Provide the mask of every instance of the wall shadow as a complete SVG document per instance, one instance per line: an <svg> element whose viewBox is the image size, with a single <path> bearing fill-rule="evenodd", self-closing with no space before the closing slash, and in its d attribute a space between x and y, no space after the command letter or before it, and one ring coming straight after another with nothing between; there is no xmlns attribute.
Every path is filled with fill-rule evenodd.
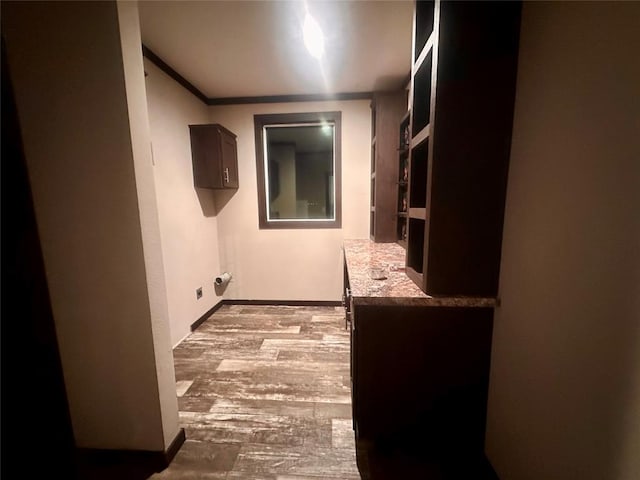
<svg viewBox="0 0 640 480"><path fill-rule="evenodd" d="M200 204L203 215L208 218L217 216L218 212L222 210L238 190L234 189L230 189L218 190L194 187Z"/></svg>

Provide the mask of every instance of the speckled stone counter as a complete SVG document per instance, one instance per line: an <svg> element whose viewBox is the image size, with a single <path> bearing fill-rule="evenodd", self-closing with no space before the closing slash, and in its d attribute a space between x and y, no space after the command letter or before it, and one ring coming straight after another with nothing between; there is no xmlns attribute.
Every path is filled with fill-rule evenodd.
<svg viewBox="0 0 640 480"><path fill-rule="evenodd" d="M347 267L352 298L355 304L382 305L448 306L463 307L496 307L496 298L458 297L432 297L425 294L404 272L405 260L405 250L396 243L376 243L369 240L350 239L343 242L343 248ZM382 279L375 279L380 277L387 277Z"/></svg>

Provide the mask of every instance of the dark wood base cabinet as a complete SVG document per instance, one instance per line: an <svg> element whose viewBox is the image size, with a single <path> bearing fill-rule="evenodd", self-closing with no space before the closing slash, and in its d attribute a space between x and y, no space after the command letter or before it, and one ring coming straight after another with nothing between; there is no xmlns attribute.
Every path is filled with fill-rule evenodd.
<svg viewBox="0 0 640 480"><path fill-rule="evenodd" d="M487 394L493 318L493 308L425 306L366 304L367 299L353 298L351 302L352 372L352 395L358 466L363 479L497 479L484 456L484 442Z"/></svg>

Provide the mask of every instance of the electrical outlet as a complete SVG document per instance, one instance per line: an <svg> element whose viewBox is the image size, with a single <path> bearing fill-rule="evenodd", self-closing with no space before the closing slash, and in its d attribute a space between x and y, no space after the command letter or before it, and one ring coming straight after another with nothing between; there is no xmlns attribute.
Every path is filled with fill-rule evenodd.
<svg viewBox="0 0 640 480"><path fill-rule="evenodd" d="M196 289L196 295L197 299L200 299L202 296L202 287Z"/></svg>

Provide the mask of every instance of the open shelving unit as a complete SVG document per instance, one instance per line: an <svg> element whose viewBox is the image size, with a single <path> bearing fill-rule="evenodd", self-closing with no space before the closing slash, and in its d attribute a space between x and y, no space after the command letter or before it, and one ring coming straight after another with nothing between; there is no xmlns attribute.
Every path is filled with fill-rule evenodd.
<svg viewBox="0 0 640 480"><path fill-rule="evenodd" d="M407 92L403 90L391 92L375 92L371 104L372 116L371 167L370 238L375 242L389 243L397 241L398 219L398 198L400 186L398 182L397 162L398 154L397 128L401 118L406 114L407 100Z"/></svg>
<svg viewBox="0 0 640 480"><path fill-rule="evenodd" d="M432 96L433 69L435 32L434 27L436 1L419 1L415 3L410 96L410 112L408 129L410 133L408 149L409 155L408 197L409 211L407 227L407 244L406 273L418 286L424 290L425 243L427 228L427 197L429 158L429 142Z"/></svg>
<svg viewBox="0 0 640 480"><path fill-rule="evenodd" d="M493 296L497 294L505 195L512 127L521 4L517 2L443 2L437 1L415 1L410 98L408 162L409 170L407 189L408 200L406 248L406 273L427 294L437 296Z"/></svg>
<svg viewBox="0 0 640 480"><path fill-rule="evenodd" d="M435 1L415 1L409 97L394 125L394 156L391 175L387 163L375 162L375 220L380 221L383 180L391 177L395 183L394 210L396 243L405 244L406 275L426 293L439 299L414 297L416 301L399 301L394 297L381 296L370 302L366 292L350 297L351 375L353 416L356 444L356 460L362 480L385 478L441 478L482 479L497 478L484 454L484 446L494 306L496 301L507 174L512 127L521 3L514 2ZM379 111L373 148L382 148ZM348 273L356 278L357 264ZM382 248L397 251L395 245ZM346 279L345 286L357 284Z"/></svg>
<svg viewBox="0 0 640 480"><path fill-rule="evenodd" d="M397 170L397 204L396 239L397 243L406 249L407 239L409 208L408 195L409 145L411 136L409 128L410 112L408 110L400 121Z"/></svg>

